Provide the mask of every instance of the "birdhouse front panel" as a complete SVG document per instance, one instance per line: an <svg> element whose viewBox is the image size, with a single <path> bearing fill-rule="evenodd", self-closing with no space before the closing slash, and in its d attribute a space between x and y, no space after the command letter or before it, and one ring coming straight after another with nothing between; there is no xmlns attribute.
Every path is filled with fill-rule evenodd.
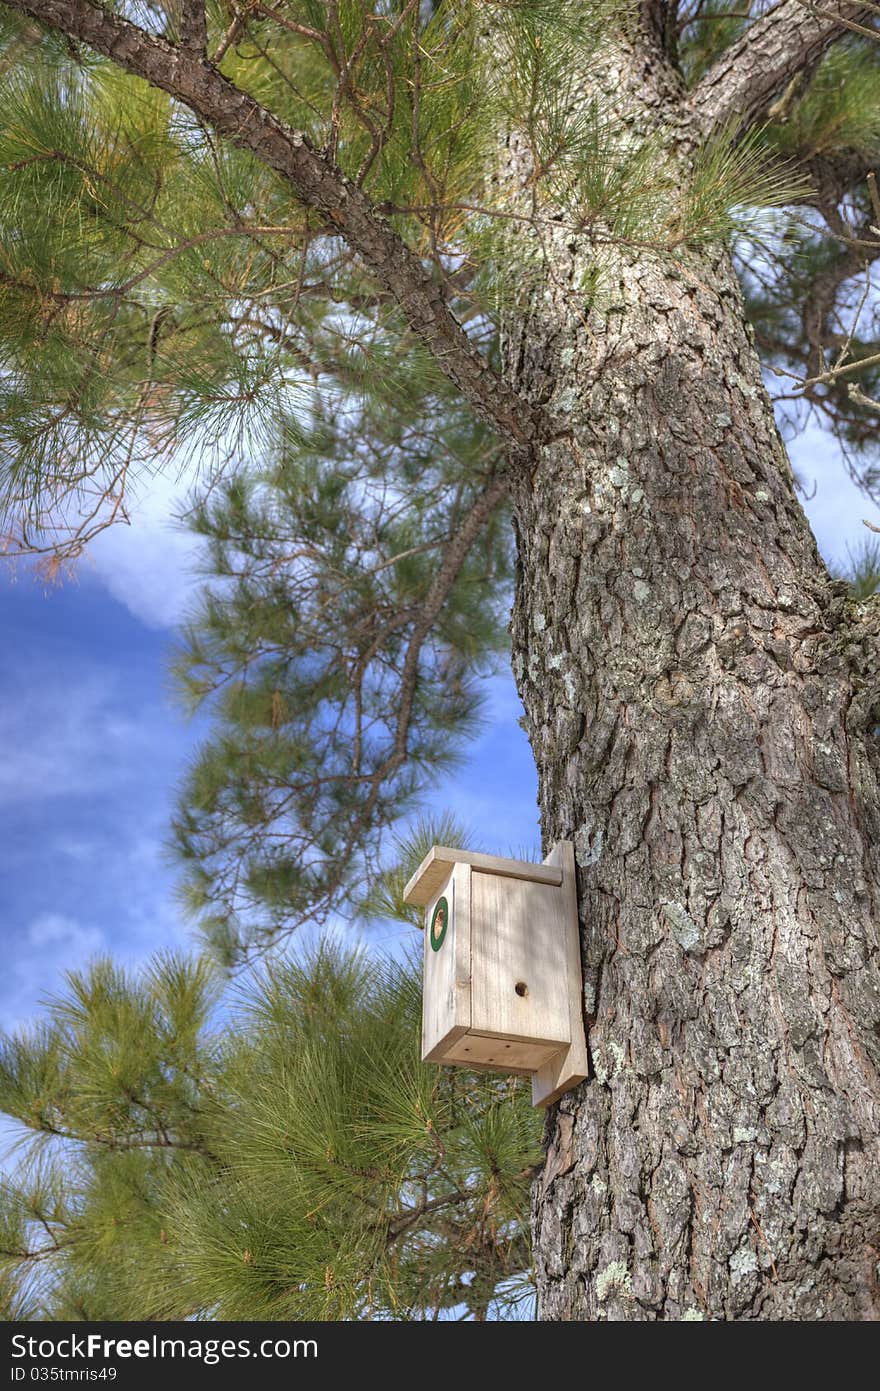
<svg viewBox="0 0 880 1391"><path fill-rule="evenodd" d="M532 1076L534 1104L546 1105L586 1075L586 1052L581 1003L582 993L572 846L562 842L541 865L435 846L406 887L404 898L425 908L422 1060Z"/></svg>
<svg viewBox="0 0 880 1391"><path fill-rule="evenodd" d="M442 1061L449 1046L470 1028L470 911L469 907L470 869L467 865L451 865L427 905L424 950L423 1026L422 1031L423 1057L427 1060Z"/></svg>

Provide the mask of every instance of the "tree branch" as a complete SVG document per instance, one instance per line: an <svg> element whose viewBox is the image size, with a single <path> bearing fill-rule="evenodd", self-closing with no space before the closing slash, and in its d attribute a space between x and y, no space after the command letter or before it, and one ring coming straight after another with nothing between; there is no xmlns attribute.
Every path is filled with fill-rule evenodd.
<svg viewBox="0 0 880 1391"><path fill-rule="evenodd" d="M841 232L841 217L838 205L861 184L867 180L869 188L873 162L861 150L844 147L830 152L824 152L815 155L803 164L813 185L813 193L800 201L814 204L822 214L834 234Z"/></svg>
<svg viewBox="0 0 880 1391"><path fill-rule="evenodd" d="M303 132L291 129L247 94L237 88L205 60L85 0L6 0L8 6L108 57L126 71L169 93L214 129L282 175L305 205L319 214L328 230L340 235L393 298L411 328L478 415L500 433L514 451L528 451L542 431L542 417L500 378L462 329L449 308L445 290L377 211L365 194L330 161L317 152Z"/></svg>
<svg viewBox="0 0 880 1391"><path fill-rule="evenodd" d="M832 342L834 332L832 322L841 287L856 276L865 268L867 258L852 247L845 247L838 251L833 262L816 275L805 298L802 313L802 322L807 353L804 389L826 379L825 352Z"/></svg>
<svg viewBox="0 0 880 1391"><path fill-rule="evenodd" d="M743 130L765 118L774 97L797 76L808 76L830 46L844 36L850 24L869 21L874 11L872 6L847 0L823 0L822 6L813 6L805 0L782 0L765 17L757 21L716 61L691 94L689 104L698 128L704 135L729 122L736 122Z"/></svg>
<svg viewBox="0 0 880 1391"><path fill-rule="evenodd" d="M178 0L177 11L177 35L180 46L195 57L202 58L206 54L207 40L207 26L204 0Z"/></svg>
<svg viewBox="0 0 880 1391"><path fill-rule="evenodd" d="M396 1214L387 1221L387 1233L389 1245L411 1229L425 1216L442 1209L468 1202L479 1196L478 1190L458 1190L420 1203L412 1208Z"/></svg>

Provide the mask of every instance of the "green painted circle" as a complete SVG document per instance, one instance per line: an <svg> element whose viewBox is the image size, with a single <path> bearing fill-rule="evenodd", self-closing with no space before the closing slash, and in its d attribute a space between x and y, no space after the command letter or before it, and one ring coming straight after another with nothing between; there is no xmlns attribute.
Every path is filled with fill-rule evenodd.
<svg viewBox="0 0 880 1391"><path fill-rule="evenodd" d="M445 938L449 921L449 907L446 897L441 897L436 904L432 916L429 935L432 950L439 951Z"/></svg>

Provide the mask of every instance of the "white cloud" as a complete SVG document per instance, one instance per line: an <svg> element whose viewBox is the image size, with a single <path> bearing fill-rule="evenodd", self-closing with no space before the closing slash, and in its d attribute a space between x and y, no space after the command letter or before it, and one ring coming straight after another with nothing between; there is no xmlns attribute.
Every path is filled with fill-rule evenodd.
<svg viewBox="0 0 880 1391"><path fill-rule="evenodd" d="M156 952L165 949L194 950L195 944L172 899L166 876L156 873L161 859L161 843L158 835L148 848L145 837L136 843L131 856L128 830L121 833L118 846L96 857L91 873L102 878L101 902L93 919L87 907L83 917L53 906L25 921L6 918L3 925L6 944L6 967L0 978L0 1027L4 1032L34 1023L42 1014L42 1001L64 989L63 974L69 970L83 970L97 957L111 956L117 965L136 970ZM63 877L57 881L56 895L66 898L70 887Z"/></svg>
<svg viewBox="0 0 880 1391"><path fill-rule="evenodd" d="M66 832L53 836L49 849L52 856L63 856L67 859L77 864L87 863L94 858L98 850L98 845L94 839L79 835Z"/></svg>
<svg viewBox="0 0 880 1391"><path fill-rule="evenodd" d="M792 463L808 494L802 501L821 552L827 563L847 564L847 549L858 552L870 534L863 522L864 517L878 525L880 518L877 507L869 501L849 476L838 446L830 434L812 426L788 447Z"/></svg>
<svg viewBox="0 0 880 1391"><path fill-rule="evenodd" d="M47 800L70 795L91 795L117 787L131 779L135 758L148 756L149 747L160 737L161 714L139 710L120 715L118 706L126 700L116 676L102 669L79 670L71 680L59 683L58 672L31 673L27 700L0 707L0 747L4 748L0 768L0 806Z"/></svg>
<svg viewBox="0 0 880 1391"><path fill-rule="evenodd" d="M196 572L200 543L177 517L186 509L189 495L196 481L196 471L190 467L178 478L157 478L142 486L137 496L131 500L131 525L115 525L98 535L90 546L85 564L102 585L140 621L153 628L173 627L183 619L200 581Z"/></svg>
<svg viewBox="0 0 880 1391"><path fill-rule="evenodd" d="M7 923L10 959L0 982L0 1013L3 1031L13 1030L33 1023L39 1012L34 1006L62 986L62 972L82 968L89 960L108 951L107 940L102 930L92 923L81 921L68 913L48 911L39 914L23 926Z"/></svg>
<svg viewBox="0 0 880 1391"><path fill-rule="evenodd" d="M56 912L48 912L40 915L32 921L25 935L31 945L40 948L53 946L60 956L80 958L100 950L105 941L103 933L96 927L84 925L68 915Z"/></svg>

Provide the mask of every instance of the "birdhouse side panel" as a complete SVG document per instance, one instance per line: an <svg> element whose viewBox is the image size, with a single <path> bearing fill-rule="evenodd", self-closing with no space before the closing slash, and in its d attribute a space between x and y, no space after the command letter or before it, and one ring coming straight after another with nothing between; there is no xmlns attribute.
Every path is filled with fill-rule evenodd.
<svg viewBox="0 0 880 1391"><path fill-rule="evenodd" d="M574 852L572 842L564 841L554 845L545 863L563 869L561 893L567 925L565 937L568 964L566 993L568 1001L571 1041L568 1048L554 1055L539 1067L532 1077L533 1105L547 1107L588 1077L589 1069L583 1011L583 978L581 958Z"/></svg>
<svg viewBox="0 0 880 1391"><path fill-rule="evenodd" d="M571 1028L568 997L567 924L562 889L543 884L475 871L471 875L471 1028L480 1034L561 1047L570 1042Z"/></svg>
<svg viewBox="0 0 880 1391"><path fill-rule="evenodd" d="M470 959L470 865L456 865L426 909L424 951L422 1028L422 1056L424 1061L444 1061L448 1047L469 1029L471 1020L470 987L471 964Z"/></svg>

